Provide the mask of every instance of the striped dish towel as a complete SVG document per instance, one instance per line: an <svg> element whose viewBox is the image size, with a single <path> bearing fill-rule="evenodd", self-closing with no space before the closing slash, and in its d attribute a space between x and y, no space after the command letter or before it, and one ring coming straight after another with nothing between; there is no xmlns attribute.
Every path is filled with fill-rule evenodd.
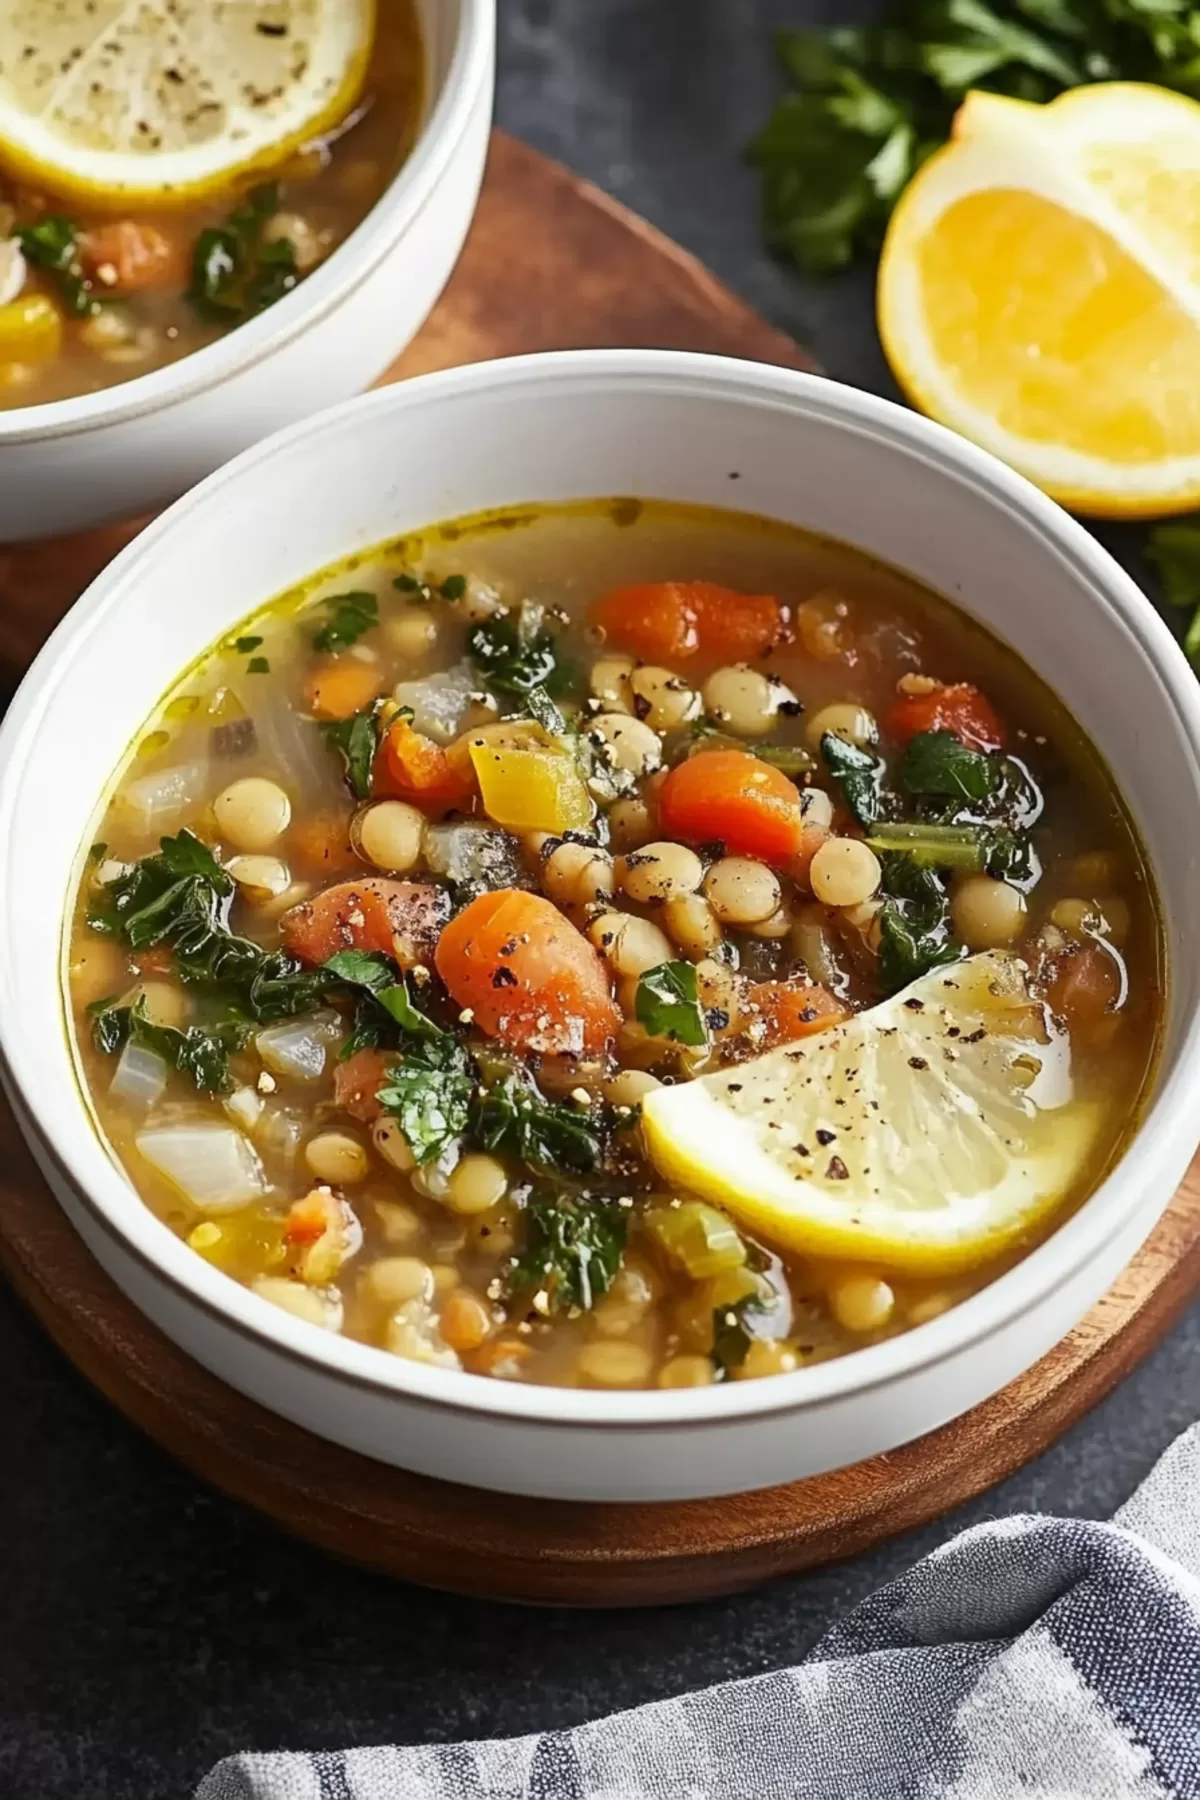
<svg viewBox="0 0 1200 1800"><path fill-rule="evenodd" d="M566 1732L448 1746L382 1747L315 1753L242 1754L222 1761L202 1783L195 1800L1098 1800L1200 1800L1200 1425L1176 1441L1132 1500L1107 1524L1022 1515L982 1525L959 1536L859 1607L797 1667L639 1708Z"/></svg>

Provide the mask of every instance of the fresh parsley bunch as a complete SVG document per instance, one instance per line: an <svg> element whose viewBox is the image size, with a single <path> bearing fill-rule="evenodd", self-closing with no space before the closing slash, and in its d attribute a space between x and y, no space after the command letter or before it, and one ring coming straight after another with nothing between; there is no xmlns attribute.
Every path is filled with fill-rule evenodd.
<svg viewBox="0 0 1200 1800"><path fill-rule="evenodd" d="M761 173L764 225L770 244L811 273L828 273L878 249L893 205L918 167L948 136L951 122L967 90L981 88L1040 103L1077 84L1114 80L1144 81L1200 96L1200 5L1175 0L891 0L881 23L864 27L783 33L777 47L790 88L749 150Z"/></svg>

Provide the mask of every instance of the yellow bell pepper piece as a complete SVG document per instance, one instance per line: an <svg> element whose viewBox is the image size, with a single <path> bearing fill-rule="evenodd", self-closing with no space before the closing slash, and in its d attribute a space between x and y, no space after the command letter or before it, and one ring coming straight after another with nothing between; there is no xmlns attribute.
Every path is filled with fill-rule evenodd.
<svg viewBox="0 0 1200 1800"><path fill-rule="evenodd" d="M46 295L34 293L22 296L0 307L0 361L29 364L52 361L61 349L63 334L63 318L53 301Z"/></svg>
<svg viewBox="0 0 1200 1800"><path fill-rule="evenodd" d="M593 819L593 804L574 760L548 738L544 745L507 743L480 737L471 741L469 751L478 781L484 811L499 825L517 832L545 831L555 834L586 828Z"/></svg>

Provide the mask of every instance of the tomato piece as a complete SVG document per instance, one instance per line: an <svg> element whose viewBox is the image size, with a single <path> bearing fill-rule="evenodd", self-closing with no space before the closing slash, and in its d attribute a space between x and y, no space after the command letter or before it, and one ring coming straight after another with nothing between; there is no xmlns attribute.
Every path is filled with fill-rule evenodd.
<svg viewBox="0 0 1200 1800"><path fill-rule="evenodd" d="M384 1110L377 1096L391 1065L391 1059L378 1049L364 1048L334 1067L334 1099L337 1106L361 1122L372 1123L380 1117Z"/></svg>
<svg viewBox="0 0 1200 1800"><path fill-rule="evenodd" d="M87 229L79 240L80 261L85 273L102 289L125 294L172 287L184 288L188 280L188 252L184 243L175 241L154 225L133 219L122 219Z"/></svg>
<svg viewBox="0 0 1200 1800"><path fill-rule="evenodd" d="M661 836L696 843L720 841L731 854L746 855L782 868L803 849L805 832L798 789L778 769L744 750L713 750L698 753L671 770L657 796Z"/></svg>
<svg viewBox="0 0 1200 1800"><path fill-rule="evenodd" d="M613 590L598 602L593 618L615 646L648 661L669 662L698 656L717 662L754 660L780 639L787 621L786 611L773 596L746 594L714 583L701 581L634 584Z"/></svg>
<svg viewBox="0 0 1200 1800"><path fill-rule="evenodd" d="M545 898L512 888L482 895L460 912L442 932L435 956L437 970L457 1005L471 1010L478 1028L520 1049L551 1055L598 1056L615 1037L621 1017L611 995L607 967L589 941Z"/></svg>
<svg viewBox="0 0 1200 1800"><path fill-rule="evenodd" d="M1002 749L1007 739L1003 725L988 699L972 684L960 683L937 688L927 694L903 696L893 708L888 720L888 730L903 743L920 733L940 730L954 733L966 747L984 752Z"/></svg>
<svg viewBox="0 0 1200 1800"><path fill-rule="evenodd" d="M279 919L283 947L309 966L320 965L341 950L351 948L391 955L405 968L430 960L449 907L448 896L434 885L369 876L360 881L342 882L289 910Z"/></svg>
<svg viewBox="0 0 1200 1800"><path fill-rule="evenodd" d="M374 794L404 800L433 815L468 808L477 790L473 769L469 763L452 763L444 750L431 739L416 731L406 719L397 719L387 730L375 758L372 785Z"/></svg>
<svg viewBox="0 0 1200 1800"><path fill-rule="evenodd" d="M1058 960L1049 986L1048 997L1052 1010L1070 1026L1091 1026L1116 1009L1120 995L1121 984L1117 966L1112 957L1099 947L1076 945L1065 950Z"/></svg>
<svg viewBox="0 0 1200 1800"><path fill-rule="evenodd" d="M749 991L746 1010L752 1015L751 1034L756 1043L767 1049L812 1035L839 1023L848 1016L848 1009L824 986L801 980L756 983Z"/></svg>

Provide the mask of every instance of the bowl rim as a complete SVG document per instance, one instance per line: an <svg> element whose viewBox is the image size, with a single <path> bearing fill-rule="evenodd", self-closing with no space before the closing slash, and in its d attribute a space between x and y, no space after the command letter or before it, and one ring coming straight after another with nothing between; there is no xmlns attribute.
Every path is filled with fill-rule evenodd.
<svg viewBox="0 0 1200 1800"><path fill-rule="evenodd" d="M1144 1191L1175 1178L1197 1142L1188 1107L1200 1083L1200 1014L1185 1020L1169 1056L1160 1057L1153 1094L1134 1136L1100 1186L1049 1238L989 1285L936 1319L874 1346L766 1380L687 1390L592 1391L509 1383L416 1363L296 1320L204 1262L145 1206L98 1134L72 1069L73 1114L61 1143L41 1124L38 1101L21 1075L27 1039L13 1029L4 942L0 947L0 1076L44 1165L48 1164L105 1238L182 1301L263 1353L274 1353L379 1400L391 1398L442 1413L587 1429L695 1429L810 1410L932 1370L1003 1329L1063 1285L1128 1228ZM999 506L1023 529L1038 532L1157 672L1200 770L1200 688L1173 636L1134 581L1083 527L1020 475L956 434L889 400L807 373L690 352L590 350L542 353L432 373L362 395L275 433L217 470L155 520L100 574L56 629L30 668L0 728L0 841L11 842L13 800L32 758L61 673L114 612L135 601L145 555L198 514L218 511L226 487L252 477L308 437L312 455L349 415L404 410L459 396L571 383L628 392L684 392L788 411L889 445ZM61 1014L49 1026L72 1060ZM12 878L8 857L0 868L0 899Z"/></svg>
<svg viewBox="0 0 1200 1800"><path fill-rule="evenodd" d="M105 389L25 407L0 410L0 448L77 436L160 412L199 393L216 389L318 326L376 269L433 198L446 170L475 117L481 91L491 81L496 0L458 0L457 28L445 75L411 151L371 209L332 254L274 306L174 362ZM429 46L424 47L429 80Z"/></svg>

